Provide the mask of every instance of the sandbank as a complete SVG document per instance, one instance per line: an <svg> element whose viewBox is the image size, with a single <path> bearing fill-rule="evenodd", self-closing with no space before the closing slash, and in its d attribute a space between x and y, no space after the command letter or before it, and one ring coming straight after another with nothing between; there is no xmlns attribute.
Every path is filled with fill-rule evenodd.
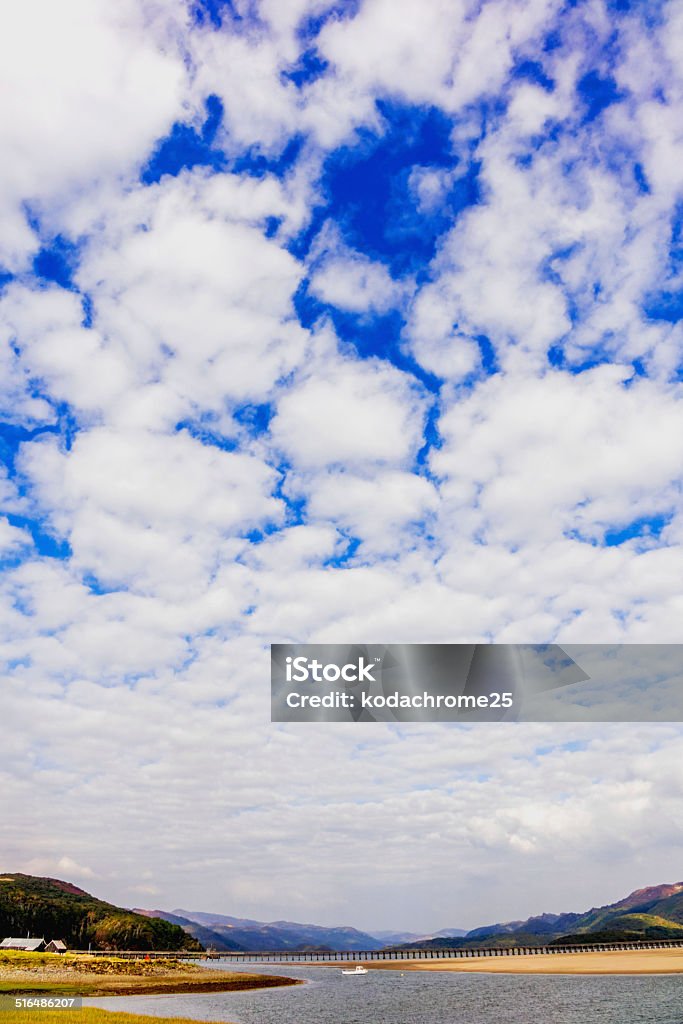
<svg viewBox="0 0 683 1024"><path fill-rule="evenodd" d="M485 956L478 958L463 958L405 961L368 961L363 964L371 970L414 971L442 971L472 973L561 975L626 975L683 973L683 947L666 949L609 951L547 954L528 954L509 956ZM330 963L309 964L305 966L349 968L349 962L338 961Z"/></svg>

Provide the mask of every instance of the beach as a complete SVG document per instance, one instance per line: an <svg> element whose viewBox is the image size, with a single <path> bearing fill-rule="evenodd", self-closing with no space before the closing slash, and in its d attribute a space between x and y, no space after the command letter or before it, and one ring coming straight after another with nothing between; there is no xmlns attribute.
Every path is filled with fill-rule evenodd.
<svg viewBox="0 0 683 1024"><path fill-rule="evenodd" d="M683 973L683 948L632 950L503 956L405 961L374 961L364 963L371 970L416 971L545 975L627 975ZM350 966L345 961L314 965L337 968Z"/></svg>

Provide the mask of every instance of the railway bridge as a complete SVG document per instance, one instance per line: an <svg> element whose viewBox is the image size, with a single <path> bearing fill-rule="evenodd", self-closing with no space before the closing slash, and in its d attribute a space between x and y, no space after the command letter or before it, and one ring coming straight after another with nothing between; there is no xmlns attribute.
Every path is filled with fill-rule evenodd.
<svg viewBox="0 0 683 1024"><path fill-rule="evenodd" d="M464 948L431 948L337 951L277 951L237 952L209 950L205 952L187 951L153 951L107 950L89 951L92 956L114 956L127 959L155 960L168 958L199 961L214 960L238 963L276 963L349 962L367 963L379 961L400 961L479 958L484 957L545 956L566 953L667 949L683 947L683 939L664 939L636 942L599 943L580 945L494 947Z"/></svg>

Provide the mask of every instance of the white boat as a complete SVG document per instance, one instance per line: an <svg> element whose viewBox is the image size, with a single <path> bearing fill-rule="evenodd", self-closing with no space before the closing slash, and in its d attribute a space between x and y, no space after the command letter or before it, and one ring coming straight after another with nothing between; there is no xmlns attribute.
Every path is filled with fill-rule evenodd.
<svg viewBox="0 0 683 1024"><path fill-rule="evenodd" d="M368 969L360 965L356 965L355 969L351 970L342 969L341 973L345 975L356 976L360 975L364 975L368 973Z"/></svg>

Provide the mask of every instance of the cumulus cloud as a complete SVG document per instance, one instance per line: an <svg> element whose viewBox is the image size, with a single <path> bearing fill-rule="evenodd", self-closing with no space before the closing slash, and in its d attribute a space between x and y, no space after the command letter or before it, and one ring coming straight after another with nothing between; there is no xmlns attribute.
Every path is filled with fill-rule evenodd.
<svg viewBox="0 0 683 1024"><path fill-rule="evenodd" d="M314 468L330 465L359 466L377 465L399 466L407 464L420 446L425 409L424 397L415 381L389 364L378 360L361 362L326 352L327 344L323 343L323 350L316 372L303 372L300 379L281 397L271 431L275 443L297 467Z"/></svg>
<svg viewBox="0 0 683 1024"><path fill-rule="evenodd" d="M0 550L4 556L18 553L23 549L32 546L32 539L29 533L24 529L17 528L11 525L6 518L0 518Z"/></svg>
<svg viewBox="0 0 683 1024"><path fill-rule="evenodd" d="M425 3L409 2L402 9L400 18L389 0L369 0L354 19L329 22L321 32L319 43L322 53L332 62L339 77L349 77L361 91L397 94L414 103L434 103L448 110L456 110L501 85L512 63L514 49L529 43L547 26L559 7L547 0L538 0L530 4L506 3L487 5L477 11L468 3L453 4L435 0Z"/></svg>
<svg viewBox="0 0 683 1024"><path fill-rule="evenodd" d="M263 237L263 221L287 211L288 201L274 182L240 185L230 179L213 183L201 177L164 181L156 188L138 190L113 211L107 232L94 237L79 271L79 284L96 298L98 327L134 368L140 383L162 383L169 389L169 416L178 418L197 409L223 413L227 401L262 400L279 377L291 371L302 357L307 339L293 316L291 301L302 275L298 262L275 241Z"/></svg>
<svg viewBox="0 0 683 1024"><path fill-rule="evenodd" d="M616 367L601 367L575 377L554 372L535 380L492 378L467 400L455 403L441 417L440 426L445 442L433 457L433 468L442 479L441 492L445 499L464 504L466 518L480 532L507 543L537 542L574 532L589 540L600 540L608 526L622 525L645 515L667 514L677 506L678 454L675 425L678 421L677 388L666 392L644 379L624 388L627 371ZM660 443L663 436L671 438L665 446Z"/></svg>
<svg viewBox="0 0 683 1024"><path fill-rule="evenodd" d="M180 52L173 46L179 21L182 25L182 8L171 5L163 13L130 1L118 5L115 11L104 3L71 2L59 10L49 3L41 3L37 9L13 8L3 14L2 57L6 90L21 102L5 105L0 125L5 149L1 180L3 240L0 264L11 270L21 269L39 244L21 204L42 206L99 180L128 174L157 137L165 132L180 111L186 75Z"/></svg>
<svg viewBox="0 0 683 1024"><path fill-rule="evenodd" d="M680 226L681 11L671 2L652 16L584 1L567 10L554 1L470 3L300 0L224 5L69 3L4 11L0 47L7 88L22 101L0 117L5 157L0 175L0 394L2 426L0 626L4 867L87 879L106 898L245 914L421 930L588 906L677 875L680 850L681 739L679 726L450 726L296 728L269 724L269 642L678 641L682 608ZM429 877L414 885L416 862L429 865Z"/></svg>
<svg viewBox="0 0 683 1024"><path fill-rule="evenodd" d="M316 477L309 485L309 507L311 516L326 521L338 522L353 536L363 538L376 551L396 552L400 545L399 537L402 529L413 524L421 524L438 506L438 496L433 484L424 478L407 472L385 471L368 478L341 472L334 472Z"/></svg>
<svg viewBox="0 0 683 1024"><path fill-rule="evenodd" d="M67 537L72 547L74 560L84 572L91 572L109 584L149 587L184 586L202 583L220 561L220 551L225 539L258 524L281 518L281 503L273 497L274 471L255 457L204 445L183 430L171 436L139 431L126 433L100 428L81 435L67 456L51 440L23 448L22 467L33 483L35 494L47 509L61 510L53 517L54 528Z"/></svg>
<svg viewBox="0 0 683 1024"><path fill-rule="evenodd" d="M328 259L314 275L311 282L311 293L322 301L344 310L361 313L366 312L385 312L400 301L400 291L384 266L374 264L367 259L351 257L347 259L339 258Z"/></svg>

